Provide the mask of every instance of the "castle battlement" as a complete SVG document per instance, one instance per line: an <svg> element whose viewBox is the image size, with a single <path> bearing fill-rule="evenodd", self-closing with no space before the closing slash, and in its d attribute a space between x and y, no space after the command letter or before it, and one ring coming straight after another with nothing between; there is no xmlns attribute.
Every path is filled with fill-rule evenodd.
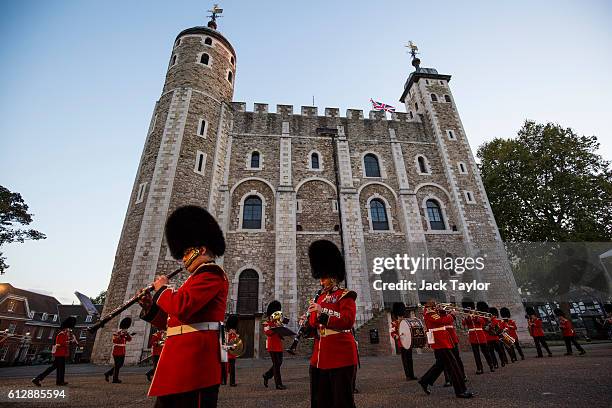
<svg viewBox="0 0 612 408"><path fill-rule="evenodd" d="M364 114L362 109L347 109L344 116L340 116L340 108L324 107L324 116L318 115L319 108L315 106L300 106L300 114L295 114L293 105L283 104L276 104L276 112L269 112L269 104L261 103L254 103L253 110L247 110L247 104L244 102L230 102L235 112L253 113L262 114L274 114L284 116L295 116L310 117L343 118L351 120L364 120ZM371 110L368 116L368 120L383 121L410 122L420 122L418 116L411 112L398 112L392 113L390 120L384 112Z"/></svg>

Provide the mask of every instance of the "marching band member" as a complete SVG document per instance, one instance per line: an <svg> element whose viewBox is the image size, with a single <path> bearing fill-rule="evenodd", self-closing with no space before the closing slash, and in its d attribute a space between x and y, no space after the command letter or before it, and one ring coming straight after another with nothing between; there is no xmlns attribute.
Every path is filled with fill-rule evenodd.
<svg viewBox="0 0 612 408"><path fill-rule="evenodd" d="M453 318L450 314L440 315L434 300L430 300L426 305L424 312L424 316L425 324L428 330L428 338L431 347L434 351L435 361L434 365L422 376L419 382L425 393L429 395L431 392L429 387L433 385L445 368L448 369L451 382L454 388L455 394L458 398L470 398L474 395L467 390L462 372L458 363L452 350L454 346L451 336L445 326L453 324Z"/></svg>
<svg viewBox="0 0 612 408"><path fill-rule="evenodd" d="M583 355L587 352L577 343L575 336L575 332L573 328L573 324L571 320L565 317L565 313L560 309L558 308L554 310L554 314L558 317L559 323L566 346L567 351L565 355L572 355L572 343L580 353L578 354Z"/></svg>
<svg viewBox="0 0 612 408"><path fill-rule="evenodd" d="M182 261L190 276L177 290L168 287L168 278L164 275L158 277L153 284L156 292L153 297L147 295L139 302L143 308L140 317L161 329L166 329L167 336L148 395L157 397L155 408L176 407L216 407L221 377L222 347L223 340L220 333L220 322L224 320L228 290L228 279L223 269L214 263L215 259L225 253L225 241L221 230L215 219L205 209L195 206L185 206L177 209L168 218L165 228L166 241L173 257Z"/></svg>
<svg viewBox="0 0 612 408"><path fill-rule="evenodd" d="M149 382L151 381L156 369L166 336L166 332L163 330L157 330L151 337L149 342L149 346L152 350L152 355L153 367L145 374Z"/></svg>
<svg viewBox="0 0 612 408"><path fill-rule="evenodd" d="M516 347L516 350L521 357L522 360L524 360L524 355L521 348L518 337L517 332L517 326L516 322L512 319L510 319L511 315L510 310L503 306L500 310L500 315L509 335L514 339L514 343L509 351L514 360L514 361L518 361L514 350Z"/></svg>
<svg viewBox="0 0 612 408"><path fill-rule="evenodd" d="M72 331L76 324L76 317L70 316L61 322L60 331L56 336L56 339L52 351L54 359L53 364L40 374L31 380L36 386L41 386L41 381L49 374L56 369L56 385L61 386L69 385L65 380L65 365L66 359L70 354L69 348L71 343L79 344Z"/></svg>
<svg viewBox="0 0 612 408"><path fill-rule="evenodd" d="M483 374L483 366L480 354L481 352L483 354L491 372L494 372L493 363L489 351L487 341L487 337L483 329L485 322L484 317L473 314L469 314L462 320L462 324L468 331L468 337L474 356L477 368L476 375L480 375ZM462 302L462 308L474 310L475 306L474 302Z"/></svg>
<svg viewBox="0 0 612 408"><path fill-rule="evenodd" d="M122 319L119 326L120 330L114 333L112 338L113 344L112 357L113 355L114 365L108 371L104 373L105 381L109 383L109 378L112 373L113 376L113 383L119 383L123 382L119 378L119 369L123 366L125 358L126 346L127 343L133 339L127 330L131 325L132 321L131 317L127 317Z"/></svg>
<svg viewBox="0 0 612 408"><path fill-rule="evenodd" d="M484 320L484 324L483 328L487 341L487 346L488 350L494 369L499 369L499 364L496 355L494 342L498 340L497 336L492 335L489 329L492 327L491 320L488 316ZM483 301L479 301L476 305L477 310L480 312L489 314L489 307L487 303Z"/></svg>
<svg viewBox="0 0 612 408"><path fill-rule="evenodd" d="M396 349L399 349L401 355L401 359L405 375L407 381L415 380L419 379L414 375L412 353L412 349L407 349L403 347L400 341L399 325L406 313L406 308L404 302L394 302L392 308L392 315L393 321L391 322L390 333L391 337L395 340Z"/></svg>
<svg viewBox="0 0 612 408"><path fill-rule="evenodd" d="M503 367L508 363L508 359L505 351L505 347L500 338L498 334L492 334L490 338L495 340L492 340L494 349L498 354L501 362L501 366ZM502 323L499 319L499 312L497 308L491 307L488 312L492 315L490 320L490 324L494 329L496 333L502 333L504 328Z"/></svg>
<svg viewBox="0 0 612 408"><path fill-rule="evenodd" d="M236 384L236 360L237 356L232 353L232 349L230 347L228 350L228 362L224 363L224 367L222 367L222 384L225 385L227 380L227 371L229 371L230 377L230 386L235 388ZM232 344L240 337L237 332L238 322L238 315L230 315L227 320L225 327L228 331L227 336L227 343Z"/></svg>
<svg viewBox="0 0 612 408"><path fill-rule="evenodd" d="M269 379L274 377L276 389L283 390L287 388L282 384L281 367L283 360L283 345L281 336L273 331L272 328L277 327L283 323L272 318L273 313L282 311L282 307L280 301L274 300L268 304L266 313L267 319L263 325L264 333L267 337L266 342L266 348L272 360L272 367L263 374L264 385L267 389Z"/></svg>
<svg viewBox="0 0 612 408"><path fill-rule="evenodd" d="M468 378L466 377L463 363L460 356L459 345L459 339L456 332L455 325L456 317L452 314L450 314L453 319L453 323L451 325L447 325L446 328L450 335L454 346L453 347L452 351L459 366L465 382ZM445 367L444 374L445 382L444 386L446 387L451 386L449 371ZM441 309L440 314L442 316L448 313Z"/></svg>
<svg viewBox="0 0 612 408"><path fill-rule="evenodd" d="M553 356L549 349L544 337L544 332L542 326L542 320L538 317L534 308L532 307L527 307L526 312L528 316L528 329L531 336L533 337L537 352L537 358L542 358L543 356L541 346L545 348L548 353L549 358Z"/></svg>
<svg viewBox="0 0 612 408"><path fill-rule="evenodd" d="M353 291L340 287L339 283L345 278L345 265L340 251L336 245L326 240L317 240L310 245L309 256L313 278L318 279L323 291L309 305L307 313L309 327L316 331L313 351L310 361L311 408L354 408L354 397L353 399L355 368L358 363L356 343L351 330L355 322L356 314L356 301L357 294Z"/></svg>

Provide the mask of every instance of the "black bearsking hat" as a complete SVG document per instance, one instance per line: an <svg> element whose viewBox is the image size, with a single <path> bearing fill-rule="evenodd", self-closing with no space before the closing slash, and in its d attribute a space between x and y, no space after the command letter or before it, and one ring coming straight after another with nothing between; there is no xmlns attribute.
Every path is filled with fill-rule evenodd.
<svg viewBox="0 0 612 408"><path fill-rule="evenodd" d="M216 256L222 256L225 251L225 241L220 227L212 215L206 210L200 207L192 205L177 208L168 218L165 227L165 234L169 249L174 259L181 259L188 248L205 247L211 251Z"/></svg>
<svg viewBox="0 0 612 408"><path fill-rule="evenodd" d="M334 278L340 281L345 280L345 265L344 260L340 251L336 245L330 241L326 240L317 240L312 243L309 248L309 257L311 268L312 277L316 279L325 278Z"/></svg>
<svg viewBox="0 0 612 408"><path fill-rule="evenodd" d="M467 309L468 308L474 310L475 310L475 303L472 301L463 301L462 303L462 307Z"/></svg>
<svg viewBox="0 0 612 408"><path fill-rule="evenodd" d="M497 308L493 307L492 306L489 310L489 313L497 317L499 317L499 312Z"/></svg>
<svg viewBox="0 0 612 408"><path fill-rule="evenodd" d="M119 325L119 328L124 330L128 329L131 325L132 324L132 320L131 317L126 317L122 319Z"/></svg>
<svg viewBox="0 0 612 408"><path fill-rule="evenodd" d="M554 314L557 316L561 316L565 317L565 313L559 308L557 308L554 310Z"/></svg>
<svg viewBox="0 0 612 408"><path fill-rule="evenodd" d="M483 301L479 301L478 303L477 301L476 307L478 311L488 313L489 311L489 307L487 303Z"/></svg>
<svg viewBox="0 0 612 408"><path fill-rule="evenodd" d="M280 302L277 300L273 300L275 301L270 302L267 307L266 314L267 316L271 316L274 312L283 310L282 309L282 306Z"/></svg>
<svg viewBox="0 0 612 408"><path fill-rule="evenodd" d="M405 316L406 311L406 307L404 303L402 302L394 302L392 306L392 314L397 317L401 317Z"/></svg>
<svg viewBox="0 0 612 408"><path fill-rule="evenodd" d="M233 314L229 316L228 317L225 325L227 329L237 329L239 320L237 315Z"/></svg>
<svg viewBox="0 0 612 408"><path fill-rule="evenodd" d="M70 316L62 321L60 328L63 329L69 328L72 329L75 327L76 323L76 319L74 316Z"/></svg>
<svg viewBox="0 0 612 408"><path fill-rule="evenodd" d="M612 313L612 304L605 304L604 306L604 310L608 313Z"/></svg>
<svg viewBox="0 0 612 408"><path fill-rule="evenodd" d="M509 318L511 317L511 313L509 309L505 307L502 307L500 310L500 314L502 318Z"/></svg>
<svg viewBox="0 0 612 408"><path fill-rule="evenodd" d="M529 305L526 309L526 311L527 315L531 316L532 315L536 315L536 312L534 308L530 306Z"/></svg>

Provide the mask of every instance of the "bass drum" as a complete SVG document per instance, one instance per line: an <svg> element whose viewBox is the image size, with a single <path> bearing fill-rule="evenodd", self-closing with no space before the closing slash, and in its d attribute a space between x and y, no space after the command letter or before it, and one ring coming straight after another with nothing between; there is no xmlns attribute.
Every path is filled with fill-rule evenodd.
<svg viewBox="0 0 612 408"><path fill-rule="evenodd" d="M425 326L420 319L414 318L404 318L399 325L399 337L402 347L406 349L417 348L421 348L425 347L427 343Z"/></svg>

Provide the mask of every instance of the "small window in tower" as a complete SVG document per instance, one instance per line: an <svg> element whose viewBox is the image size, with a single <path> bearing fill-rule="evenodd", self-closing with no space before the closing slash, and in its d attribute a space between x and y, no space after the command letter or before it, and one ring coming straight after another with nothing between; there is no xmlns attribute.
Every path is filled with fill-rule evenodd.
<svg viewBox="0 0 612 408"><path fill-rule="evenodd" d="M256 151L255 151L251 153L250 160L250 168L253 169L261 169L261 166L260 153Z"/></svg>
<svg viewBox="0 0 612 408"><path fill-rule="evenodd" d="M375 155L370 153L364 156L364 161L365 177L381 177L381 174L378 159Z"/></svg>
<svg viewBox="0 0 612 408"><path fill-rule="evenodd" d="M451 140L455 140L455 135L453 131L451 130L447 130L447 134L449 139Z"/></svg>
<svg viewBox="0 0 612 408"><path fill-rule="evenodd" d="M209 37L207 37L204 42L204 44L211 46L212 44L212 39Z"/></svg>
<svg viewBox="0 0 612 408"><path fill-rule="evenodd" d="M228 72L227 80L231 83L232 83L233 79L233 72L231 71Z"/></svg>
<svg viewBox="0 0 612 408"><path fill-rule="evenodd" d="M314 152L311 155L311 169L316 170L320 169L319 157L318 153Z"/></svg>
<svg viewBox="0 0 612 408"><path fill-rule="evenodd" d="M462 162L459 162L458 164L460 173L463 174L467 174L467 169L466 165Z"/></svg>
<svg viewBox="0 0 612 408"><path fill-rule="evenodd" d="M444 98L447 103L451 103L451 99L449 95L445 94L444 97Z"/></svg>
<svg viewBox="0 0 612 408"><path fill-rule="evenodd" d="M428 84L429 86L429 82L428 79L425 80L427 86Z"/></svg>
<svg viewBox="0 0 612 408"><path fill-rule="evenodd" d="M172 56L171 62L171 66L174 66L176 64L177 60L177 56L176 54Z"/></svg>
<svg viewBox="0 0 612 408"><path fill-rule="evenodd" d="M198 136L206 138L207 134L207 130L208 124L206 120L201 118L198 127L197 134Z"/></svg>
<svg viewBox="0 0 612 408"><path fill-rule="evenodd" d="M386 212L385 206L383 202L379 199L373 199L370 203L370 213L372 224L372 230L389 230L389 225Z"/></svg>
<svg viewBox="0 0 612 408"><path fill-rule="evenodd" d="M429 221L430 230L445 230L446 228L445 222L439 203L433 199L429 199L426 203L427 217Z"/></svg>
<svg viewBox="0 0 612 408"><path fill-rule="evenodd" d="M415 111L419 111L417 110L419 109L418 102L415 102Z"/></svg>
<svg viewBox="0 0 612 408"><path fill-rule="evenodd" d="M233 56L230 58L230 61L233 66L235 64L235 60Z"/></svg>
<svg viewBox="0 0 612 408"><path fill-rule="evenodd" d="M140 184L139 187L136 200L136 204L140 203L142 202L144 198L144 194L146 190L147 183L146 182Z"/></svg>
<svg viewBox="0 0 612 408"><path fill-rule="evenodd" d="M440 85L444 85L444 81L440 80L439 83Z"/></svg>
<svg viewBox="0 0 612 408"><path fill-rule="evenodd" d="M301 213L302 211L302 199L297 199L296 202L296 213Z"/></svg>
<svg viewBox="0 0 612 408"><path fill-rule="evenodd" d="M206 154L200 151L197 151L195 164L194 171L195 172L204 175L205 166L206 162Z"/></svg>
<svg viewBox="0 0 612 408"><path fill-rule="evenodd" d="M210 58L209 54L205 53L203 53L200 58L200 63L205 65L209 65L209 62Z"/></svg>
<svg viewBox="0 0 612 408"><path fill-rule="evenodd" d="M175 47L179 46L181 42L181 39L177 39L175 43Z"/></svg>
<svg viewBox="0 0 612 408"><path fill-rule="evenodd" d="M424 156L418 156L417 158L418 170L420 174L428 174L430 173L428 165L426 160Z"/></svg>
<svg viewBox="0 0 612 408"><path fill-rule="evenodd" d="M409 111L409 113L410 119L414 119L414 115L413 115L412 111Z"/></svg>
<svg viewBox="0 0 612 408"><path fill-rule="evenodd" d="M466 191L464 192L465 196L466 202L470 204L473 204L477 201L475 201L473 193L470 191Z"/></svg>
<svg viewBox="0 0 612 408"><path fill-rule="evenodd" d="M438 102L438 100L437 95L433 94L431 94L431 98L432 102Z"/></svg>
<svg viewBox="0 0 612 408"><path fill-rule="evenodd" d="M243 212L242 225L242 229L262 229L262 200L257 196L250 196L244 201Z"/></svg>
<svg viewBox="0 0 612 408"><path fill-rule="evenodd" d="M333 201L332 199L332 210L333 212L337 212L339 211L338 206L338 201L334 199Z"/></svg>

